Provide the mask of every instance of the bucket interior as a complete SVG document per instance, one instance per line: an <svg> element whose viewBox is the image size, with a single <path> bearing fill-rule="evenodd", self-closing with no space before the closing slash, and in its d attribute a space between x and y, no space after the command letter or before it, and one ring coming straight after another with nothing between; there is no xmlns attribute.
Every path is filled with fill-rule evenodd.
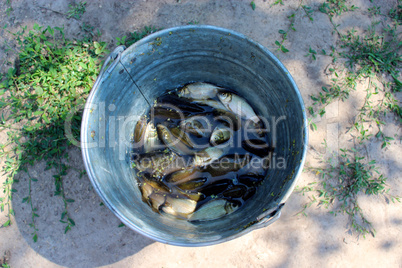
<svg viewBox="0 0 402 268"><path fill-rule="evenodd" d="M161 31L145 38L125 50L121 56L120 61L110 73L106 72L98 87L93 89L88 99L83 119L81 140L84 160L90 179L107 206L129 227L153 239L167 243L187 246L212 244L229 240L246 232L263 212L285 202L292 190L303 163L306 149L306 121L302 99L293 80L280 62L267 50L244 36L231 31L210 26L186 26ZM233 213L216 220L194 223L157 214L141 200L141 194L134 174L129 162L130 140L136 123L140 116L150 110L146 99L152 102L166 90L177 88L189 83L199 81L212 83L227 88L232 89L249 102L259 116L266 118L269 123L271 140L275 148L271 165L263 184L259 186L255 195L251 198L238 210Z"/></svg>

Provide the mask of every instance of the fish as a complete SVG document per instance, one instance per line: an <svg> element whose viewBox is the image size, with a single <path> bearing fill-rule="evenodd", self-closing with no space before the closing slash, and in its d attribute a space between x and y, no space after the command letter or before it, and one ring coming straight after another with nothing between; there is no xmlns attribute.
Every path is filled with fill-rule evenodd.
<svg viewBox="0 0 402 268"><path fill-rule="evenodd" d="M189 216L189 221L206 221L218 219L228 214L233 212L239 208L235 205L229 202L224 199L212 199L212 200L206 203L199 208Z"/></svg>
<svg viewBox="0 0 402 268"><path fill-rule="evenodd" d="M218 101L211 99L192 99L193 101L194 102L205 105L211 107L215 109L225 110L229 110L228 109L225 105Z"/></svg>
<svg viewBox="0 0 402 268"><path fill-rule="evenodd" d="M156 212L159 212L160 207L165 203L166 199L166 194L155 193L155 192L150 195L149 196L149 200L151 204L151 205Z"/></svg>
<svg viewBox="0 0 402 268"><path fill-rule="evenodd" d="M169 151L165 151L161 152L155 152L149 153L139 154L134 161L134 167L143 174L148 174L149 179L156 178L161 178L166 175L182 169L187 167L187 162L184 158L173 152Z"/></svg>
<svg viewBox="0 0 402 268"><path fill-rule="evenodd" d="M180 128L184 131L193 134L198 137L205 137L209 135L211 133L212 129L212 124L208 118L206 113L205 115L199 115L193 116L184 120L180 122Z"/></svg>
<svg viewBox="0 0 402 268"><path fill-rule="evenodd" d="M263 158L269 155L272 150L272 148L270 148L267 142L263 140L257 139L250 139L246 140L243 140L242 143L242 147L246 150L262 158Z"/></svg>
<svg viewBox="0 0 402 268"><path fill-rule="evenodd" d="M221 87L218 87L209 83L199 82L188 84L182 88L178 91L178 96L187 98L198 99L209 99L215 97L218 91L222 89Z"/></svg>
<svg viewBox="0 0 402 268"><path fill-rule="evenodd" d="M191 139L186 132L182 131L182 129L178 126L176 127L170 129L170 130L173 135L176 139L178 139L182 142L187 146L192 149L196 146L192 140Z"/></svg>
<svg viewBox="0 0 402 268"><path fill-rule="evenodd" d="M195 153L193 163L193 165L198 166L205 166L211 163L215 160L220 158L225 152L223 149L215 147L209 147L199 152Z"/></svg>
<svg viewBox="0 0 402 268"><path fill-rule="evenodd" d="M244 99L233 93L227 92L218 92L217 95L219 99L226 108L242 118L246 119L247 120L251 120L255 123L258 123L260 120L257 116L253 109Z"/></svg>
<svg viewBox="0 0 402 268"><path fill-rule="evenodd" d="M174 137L174 136L169 129L165 126L161 124L158 124L157 127L158 134L163 143L170 149L180 155L194 155L195 151L190 148L186 145L181 140Z"/></svg>
<svg viewBox="0 0 402 268"><path fill-rule="evenodd" d="M241 122L240 117L237 116L237 115L230 111L226 110L219 109L214 111L214 116L215 114L214 120L217 121L222 122L224 123L234 131L236 131L240 129L241 127Z"/></svg>
<svg viewBox="0 0 402 268"><path fill-rule="evenodd" d="M203 175L200 168L196 167L192 166L194 167L189 167L169 174L163 179L168 183L176 185L182 183L184 183L192 179L199 177Z"/></svg>
<svg viewBox="0 0 402 268"><path fill-rule="evenodd" d="M184 120L184 119L186 115L182 112L174 107L170 107L160 106L159 105L151 108L151 112L150 113L151 119L155 118L155 117L159 118L168 119L173 119Z"/></svg>
<svg viewBox="0 0 402 268"><path fill-rule="evenodd" d="M145 132L144 139L144 152L147 153L163 148L159 138L158 139L158 134L154 124L155 123L149 122L147 125Z"/></svg>
<svg viewBox="0 0 402 268"><path fill-rule="evenodd" d="M227 127L217 126L212 133L210 137L210 143L214 146L224 143L230 139L233 135L232 131L231 129Z"/></svg>
<svg viewBox="0 0 402 268"><path fill-rule="evenodd" d="M207 165L203 171L208 173L212 175L210 176L217 177L222 176L227 174L230 172L235 172L239 170L250 163L250 156L249 154L243 155L236 154L234 155L227 155L212 162L211 164Z"/></svg>
<svg viewBox="0 0 402 268"><path fill-rule="evenodd" d="M206 111L205 107L202 106L195 103L189 99L180 97L176 94L166 94L158 98L157 105L156 107L162 107L164 108L182 112L185 115L202 113Z"/></svg>
<svg viewBox="0 0 402 268"><path fill-rule="evenodd" d="M214 196L220 194L220 193L225 191L231 187L233 186L232 180L230 179L223 179L210 183L197 190L206 196Z"/></svg>
<svg viewBox="0 0 402 268"><path fill-rule="evenodd" d="M222 193L223 196L229 198L241 198L247 191L247 187L242 185L234 185L234 186L229 189L228 189Z"/></svg>
<svg viewBox="0 0 402 268"><path fill-rule="evenodd" d="M163 211L168 214L179 217L180 218L187 219L189 214L193 213L195 211L197 204L197 202L191 199L177 198L172 197L167 195L165 203L162 207L162 211Z"/></svg>
<svg viewBox="0 0 402 268"><path fill-rule="evenodd" d="M182 183L178 184L177 183L177 187L183 190L189 190L189 191L197 189L201 187L206 183L208 179L204 177L202 177L198 178L192 179Z"/></svg>
<svg viewBox="0 0 402 268"><path fill-rule="evenodd" d="M144 140L144 137L147 126L147 120L145 116L141 116L137 123L136 124L134 132L134 144L139 143ZM137 148L139 147L134 147Z"/></svg>
<svg viewBox="0 0 402 268"><path fill-rule="evenodd" d="M246 192L243 196L244 197L242 197L244 201L248 200L249 199L253 196L255 195L256 191L256 187L249 187Z"/></svg>
<svg viewBox="0 0 402 268"><path fill-rule="evenodd" d="M153 193L154 189L150 184L145 183L141 183L140 185L140 189L142 196L143 200L148 203L149 201L149 196Z"/></svg>
<svg viewBox="0 0 402 268"><path fill-rule="evenodd" d="M245 185L249 187L253 187L257 186L264 180L264 176L259 174L253 173L249 173L241 175L240 175L237 179L239 183Z"/></svg>

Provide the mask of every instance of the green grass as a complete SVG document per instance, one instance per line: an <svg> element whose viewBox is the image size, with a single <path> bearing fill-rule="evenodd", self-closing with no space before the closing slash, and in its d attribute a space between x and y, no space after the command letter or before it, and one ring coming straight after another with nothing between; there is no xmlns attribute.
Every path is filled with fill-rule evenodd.
<svg viewBox="0 0 402 268"><path fill-rule="evenodd" d="M402 1L398 0L398 4L390 10L388 17L381 13L380 8L375 6L367 10L375 19L379 16L386 20L393 20L383 29L379 29L379 22L373 22L372 26L360 35L354 29L342 34L338 29L340 25L335 23L333 18L358 9L351 1L341 0L326 0L317 10L303 5L302 0L297 9L288 17L290 26L285 30L279 30L281 41L275 41L279 51L286 53L290 51L285 46L290 32L295 30L295 17L302 9L309 19L313 22L313 12L318 11L326 14L333 27L332 32L338 36L338 41L331 46L331 50L328 54L324 49L315 49L309 46L306 56L314 61L321 57L332 57L332 63L326 71L331 77L330 84L322 87L318 93L310 96L313 103L307 108L310 115L309 122L310 128L314 131L318 129L313 119L319 116L324 117L328 105L336 101L348 102L350 94L355 91L362 81L368 81L368 86L360 93L364 94L364 102L348 131L352 139L356 142L354 147L349 150L343 149L342 153L334 162L336 156L321 159L321 163L324 167L319 167L306 166L307 170L319 175L319 180L298 190L304 194L308 193L310 200L304 207L302 213L306 215L306 211L313 203L330 209L332 214L345 214L349 215L351 229L362 235L375 234L375 229L366 218L358 202L358 196L362 194L373 195L381 195L394 201L400 202L400 198L389 194L390 189L386 187L386 178L378 172L375 160L370 160L362 156L360 152L368 142L380 142L380 149L386 148L398 135L390 136L383 131L386 127L385 118L388 113L394 113L397 123L402 124L402 110L395 94L401 91L402 85L400 74L402 59L400 52L402 45L398 38L397 27L401 25ZM370 128L371 124L378 128L374 131ZM340 65L339 60L346 63Z"/></svg>
<svg viewBox="0 0 402 268"><path fill-rule="evenodd" d="M348 102L351 92L356 91L358 85L365 81L367 85L364 91L360 91L364 96L364 102L348 131L351 140L355 141L354 147L348 150L344 148L339 158L339 164L334 165L334 158L323 158L321 162L325 166L320 168L308 166L306 169L320 176L317 182L299 189L303 193L309 192L310 201L305 206L303 212L314 203L331 209L333 214L347 214L350 219L350 227L360 235L375 234L375 229L366 218L358 202L358 198L360 194L375 195L381 195L394 201L400 202L400 198L389 194L390 189L386 185L386 179L378 170L375 160L363 157L361 153L368 143L380 142L380 150L390 145L397 135L389 136L384 133L386 126L385 118L388 113L393 113L396 117L396 123L402 124L401 108L394 94L401 91L400 71L402 60L400 50L402 46L397 34L398 21L392 16L397 16L398 12L391 13L393 21L381 30L378 23L373 22L372 26L361 34L353 29L343 34L338 31L339 25L334 24L332 17L357 9L356 7L347 5L347 1L339 0L328 0L318 9L323 13L327 14L334 31L339 36L337 43L333 45L330 54L323 50L320 54L310 47L306 56L311 56L314 61L319 57L332 57L332 63L327 70L331 78L331 83L321 88L320 92L311 96L312 105L307 108L311 117L309 121L312 130L317 130L317 126L311 121L315 117L325 115L327 106L335 101ZM383 16L378 9L371 9L371 16ZM369 127L373 125L377 127L376 131ZM344 64L338 63L341 58Z"/></svg>
<svg viewBox="0 0 402 268"><path fill-rule="evenodd" d="M324 167L319 168L315 167L307 166L306 170L320 177L319 182L311 183L304 187L295 189L304 195L308 194L310 199L301 213L305 214L305 210L313 204L327 208L333 215L342 214L349 216L350 229L362 235L371 234L375 237L375 229L365 215L358 201L360 195L379 196L383 196L385 200L389 199L394 203L395 201L400 202L400 198L389 194L390 189L386 184L387 178L379 172L374 159L370 161L365 157L361 156L359 152L354 148L350 150L341 149L340 163L334 161L335 156L328 159L323 159Z"/></svg>
<svg viewBox="0 0 402 268"><path fill-rule="evenodd" d="M79 2L79 3L71 5L70 3L69 5L69 9L67 13L67 18L73 18L79 20L81 17L86 11L86 2Z"/></svg>
<svg viewBox="0 0 402 268"><path fill-rule="evenodd" d="M280 29L278 32L281 36L280 40L277 40L274 42L276 46L278 46L277 50L282 52L285 53L289 52L289 49L285 47L285 43L288 38L289 33L293 31L295 32L296 31L295 24L296 15L300 12L304 12L306 17L312 22L314 21L312 14L314 11L311 7L304 5L303 4L303 0L301 0L299 5L294 11L292 14L287 17L289 21L289 25L286 30ZM282 1L276 1L273 5L279 4L279 3L283 5Z"/></svg>
<svg viewBox="0 0 402 268"><path fill-rule="evenodd" d="M120 38L118 36L116 39L116 45L124 45L127 47L129 47L130 46L144 37L157 31L162 29L151 26L145 26L142 31L136 31L128 33L128 35L126 35Z"/></svg>
<svg viewBox="0 0 402 268"><path fill-rule="evenodd" d="M82 24L83 40L69 40L64 37L64 29L56 27L42 27L36 24L31 31L25 27L17 33L12 33L18 46L18 60L16 66L0 76L2 80L0 84L0 108L2 112L0 120L0 131L7 132L7 142L0 145L0 157L6 160L3 170L7 177L3 186L4 197L0 197L0 212L6 211L7 220L0 224L5 227L11 224L11 216L15 214L11 206L14 191L13 184L18 182L17 177L24 178L20 183L26 183L28 187L28 195L22 198L22 203L26 203L31 212L31 220L29 224L31 228L33 240L37 241L38 237L36 221L40 220L38 209L38 204L42 201L32 199L33 185L42 178L30 176L29 167L41 161L46 161L46 170L50 170L54 179L54 195L63 201L63 210L60 216L60 222L65 225L65 232L69 231L75 224L68 206L75 201L68 196L68 191L64 187L63 181L69 170L75 168L68 165L68 149L73 145L71 137L78 141L80 136L81 114L80 109L84 106L87 97L98 74L102 59L108 52L106 42L94 42L94 36L100 38L100 34L93 34L93 26ZM129 45L157 30L153 27L145 27L143 31L130 33L129 38L124 38L124 44ZM80 179L86 170L78 170Z"/></svg>
<svg viewBox="0 0 402 268"><path fill-rule="evenodd" d="M4 171L8 176L3 186L5 197L0 199L1 212L7 209L8 220L2 226L10 225L13 212L10 206L12 195L16 190L12 188L18 174L25 173L28 179L22 183L28 183L29 194L21 200L28 204L31 210L31 223L33 239L37 241L37 234L36 221L38 217L36 202L41 200L32 200L32 184L41 179L32 177L28 171L28 167L42 160L46 161L46 170L52 170L54 181L54 194L63 200L64 209L59 220L65 225L65 233L75 224L69 213L68 204L74 202L66 193L63 183L63 179L70 167L67 163L68 154L67 150L71 144L66 136L65 123L68 119L71 123L71 132L75 139L79 137L81 117L78 113L69 118L71 112L77 107L82 107L96 77L99 69L99 57L103 55L106 50L98 48L105 46L96 42L71 41L64 38L64 30L60 28L42 27L35 24L32 30L27 31L26 27L14 35L17 42L20 47L19 58L19 63L15 68L11 68L0 85L0 107L3 112L1 118L0 130L7 132L8 141L0 146L1 151L0 155L5 161Z"/></svg>

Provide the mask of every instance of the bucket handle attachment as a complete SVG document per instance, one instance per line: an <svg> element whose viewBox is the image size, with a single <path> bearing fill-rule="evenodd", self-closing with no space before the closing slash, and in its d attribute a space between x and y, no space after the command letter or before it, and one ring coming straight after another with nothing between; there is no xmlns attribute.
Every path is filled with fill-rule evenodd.
<svg viewBox="0 0 402 268"><path fill-rule="evenodd" d="M101 80L105 78L106 77L103 77L106 70L107 75L108 73L109 75L120 61L121 53L127 48L125 47L127 46L121 45L117 47L108 55L103 64L96 80L93 86L93 89L96 89Z"/></svg>
<svg viewBox="0 0 402 268"><path fill-rule="evenodd" d="M257 217L257 223L253 225L252 226L253 229L257 229L266 227L271 224L278 220L281 215L281 210L284 205L284 203L283 203L275 207L264 212L264 213Z"/></svg>

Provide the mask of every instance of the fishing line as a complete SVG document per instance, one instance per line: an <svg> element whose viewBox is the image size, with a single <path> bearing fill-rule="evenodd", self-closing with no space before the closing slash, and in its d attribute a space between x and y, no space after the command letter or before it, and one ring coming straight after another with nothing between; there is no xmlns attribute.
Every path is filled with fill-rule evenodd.
<svg viewBox="0 0 402 268"><path fill-rule="evenodd" d="M145 96L141 89L140 88L136 83L132 77L131 75L126 68L123 63L122 64L119 57L119 62L124 69L126 71L133 83L141 94L151 108L152 106L148 100Z"/></svg>

